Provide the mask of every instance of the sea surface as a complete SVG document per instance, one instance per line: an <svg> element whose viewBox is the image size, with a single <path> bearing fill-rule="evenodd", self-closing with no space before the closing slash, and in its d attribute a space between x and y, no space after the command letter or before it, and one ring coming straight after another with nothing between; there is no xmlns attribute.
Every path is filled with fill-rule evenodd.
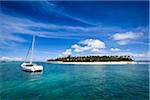
<svg viewBox="0 0 150 100"><path fill-rule="evenodd" d="M31 73L22 71L20 67L21 62L1 62L0 65L0 100L148 100L149 98L149 65L147 64L124 65L68 65L60 64L40 63L41 64L42 64L44 68L43 72Z"/></svg>

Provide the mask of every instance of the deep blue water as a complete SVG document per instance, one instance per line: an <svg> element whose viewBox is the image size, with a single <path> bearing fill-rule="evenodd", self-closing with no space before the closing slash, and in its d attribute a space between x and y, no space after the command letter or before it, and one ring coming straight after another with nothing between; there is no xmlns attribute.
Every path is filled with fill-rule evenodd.
<svg viewBox="0 0 150 100"><path fill-rule="evenodd" d="M148 100L149 96L149 65L147 64L131 65L67 65L55 64L41 63L44 67L44 71L41 73L31 73L22 71L20 67L21 62L10 62L2 63L1 61L0 66L0 92L1 100L93 100L97 99L108 100Z"/></svg>

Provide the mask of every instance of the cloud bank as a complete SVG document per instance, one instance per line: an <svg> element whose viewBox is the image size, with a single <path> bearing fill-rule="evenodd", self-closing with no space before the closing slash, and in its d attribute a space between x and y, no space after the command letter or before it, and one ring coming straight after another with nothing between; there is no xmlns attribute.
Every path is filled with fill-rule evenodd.
<svg viewBox="0 0 150 100"><path fill-rule="evenodd" d="M106 48L106 44L102 41L97 39L86 39L81 41L80 41L77 43L73 45L72 45L70 49L65 49L67 50L60 55L62 56L66 56L70 55L79 54L81 56L94 55L95 56L107 56L105 55L110 56L130 56L134 58L135 59L140 59L138 58L142 59L140 58L144 59L148 59L149 52L148 54L147 52L143 53L145 52L141 53L129 52L129 51L118 48L109 48L111 49ZM84 54L85 52L85 55Z"/></svg>
<svg viewBox="0 0 150 100"><path fill-rule="evenodd" d="M19 57L12 57L2 56L4 57L0 57L0 61L23 61L23 58Z"/></svg>
<svg viewBox="0 0 150 100"><path fill-rule="evenodd" d="M121 51L121 49L117 48L111 48L110 51L115 51L113 52L117 51Z"/></svg>
<svg viewBox="0 0 150 100"><path fill-rule="evenodd" d="M73 48L75 52L82 52L87 51L96 52L100 52L100 50L105 48L105 43L99 40L95 39L85 39L87 40L83 40L79 42L77 43L79 44L76 44L72 45L72 49Z"/></svg>
<svg viewBox="0 0 150 100"><path fill-rule="evenodd" d="M141 32L126 32L124 33L117 33L112 36L114 40L116 40L119 45L126 45L131 42L131 41L136 39L142 36L144 34Z"/></svg>
<svg viewBox="0 0 150 100"><path fill-rule="evenodd" d="M67 56L72 54L72 49L65 49L67 50L60 55L61 56Z"/></svg>

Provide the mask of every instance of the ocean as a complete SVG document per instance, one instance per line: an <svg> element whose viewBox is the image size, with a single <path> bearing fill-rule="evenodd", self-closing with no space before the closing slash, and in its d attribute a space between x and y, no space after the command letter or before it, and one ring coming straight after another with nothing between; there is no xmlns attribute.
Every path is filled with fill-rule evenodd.
<svg viewBox="0 0 150 100"><path fill-rule="evenodd" d="M41 72L31 73L22 71L20 67L21 62L1 62L0 65L0 99L3 100L148 100L149 98L149 65L147 64L124 65L70 65L60 64L40 63L41 64L42 64L44 69L43 72Z"/></svg>

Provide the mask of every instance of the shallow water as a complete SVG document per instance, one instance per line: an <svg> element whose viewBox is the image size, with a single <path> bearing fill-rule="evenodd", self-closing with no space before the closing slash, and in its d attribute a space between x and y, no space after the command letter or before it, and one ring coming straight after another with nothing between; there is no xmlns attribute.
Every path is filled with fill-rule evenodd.
<svg viewBox="0 0 150 100"><path fill-rule="evenodd" d="M71 65L55 64L41 63L44 67L44 71L40 73L30 73L22 71L20 67L21 62L7 62L5 63L1 62L0 65L0 92L1 100L16 100L14 99L21 100L56 100L91 100L95 99L114 100L148 100L149 94L149 71L148 73L149 66L148 64L130 65Z"/></svg>

